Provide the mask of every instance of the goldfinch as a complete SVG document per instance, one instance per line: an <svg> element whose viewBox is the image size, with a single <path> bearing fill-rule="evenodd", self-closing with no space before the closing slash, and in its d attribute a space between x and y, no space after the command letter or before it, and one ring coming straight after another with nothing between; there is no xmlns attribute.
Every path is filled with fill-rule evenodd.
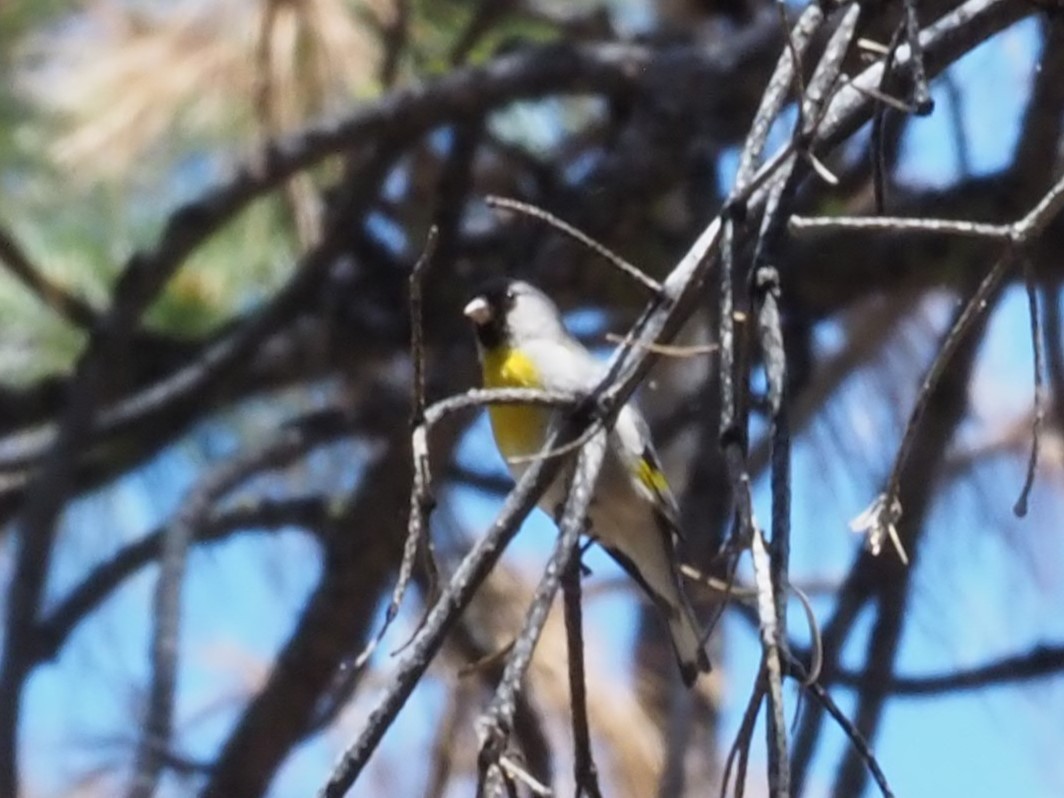
<svg viewBox="0 0 1064 798"><path fill-rule="evenodd" d="M652 444L647 423L631 402L618 413L589 512L590 534L644 590L666 619L683 680L689 686L710 667L694 614L681 586L676 553L680 533L677 507ZM526 388L575 393L589 393L603 376L604 368L567 330L557 307L543 292L524 281L502 280L485 287L463 309L474 328L484 388ZM514 478L518 480L529 464L511 459L535 455L542 447L559 412L548 408L517 405L494 405L488 409L495 441ZM564 498L564 480L559 477L540 500L540 507L553 517Z"/></svg>

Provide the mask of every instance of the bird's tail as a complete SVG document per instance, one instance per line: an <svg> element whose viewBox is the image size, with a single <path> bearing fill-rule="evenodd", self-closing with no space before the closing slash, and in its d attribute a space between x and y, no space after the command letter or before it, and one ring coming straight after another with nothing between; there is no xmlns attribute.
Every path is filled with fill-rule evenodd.
<svg viewBox="0 0 1064 798"><path fill-rule="evenodd" d="M679 605L669 606L666 611L671 640L685 685L690 687L697 678L699 673L711 671L711 666L702 641L702 635L692 609L680 592L681 600Z"/></svg>

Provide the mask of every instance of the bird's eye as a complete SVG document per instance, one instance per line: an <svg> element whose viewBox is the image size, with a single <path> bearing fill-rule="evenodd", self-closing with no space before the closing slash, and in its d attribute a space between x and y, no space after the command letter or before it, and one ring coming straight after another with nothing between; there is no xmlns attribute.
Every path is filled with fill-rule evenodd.
<svg viewBox="0 0 1064 798"><path fill-rule="evenodd" d="M507 288L505 296L506 300L510 305L515 301L516 297L516 291L512 288Z"/></svg>

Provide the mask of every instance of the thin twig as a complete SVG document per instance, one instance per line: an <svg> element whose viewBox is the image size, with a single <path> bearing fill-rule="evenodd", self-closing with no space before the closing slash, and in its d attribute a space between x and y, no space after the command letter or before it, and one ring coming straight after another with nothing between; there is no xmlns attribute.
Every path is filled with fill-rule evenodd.
<svg viewBox="0 0 1064 798"><path fill-rule="evenodd" d="M365 665L398 614L420 552L425 551L430 573L435 574L435 561L431 553L431 542L429 536L429 518L435 504L429 472L427 429L425 425L426 394L425 389L425 364L423 338L422 283L424 275L432 264L438 238L437 227L431 226L427 234L425 245L408 278L411 333L411 356L414 372L413 380L412 435L414 441L421 441L421 448L414 444L414 488L411 493L408 536L405 541L402 560L394 589L383 622L376 635L369 640L363 650L354 660L353 667L359 669Z"/></svg>
<svg viewBox="0 0 1064 798"><path fill-rule="evenodd" d="M355 781L398 712L439 650L444 638L468 603L542 493L554 478L561 464L556 459L542 459L531 464L504 503L499 515L488 530L473 546L463 559L411 642L390 683L369 716L361 733L342 756L319 793L320 798L341 798ZM563 429L553 432L545 443L547 449L579 432L567 424ZM470 405L446 400L446 406L455 409ZM433 407L426 410L426 425L433 420Z"/></svg>
<svg viewBox="0 0 1064 798"><path fill-rule="evenodd" d="M924 61L924 55L920 40L920 31L919 22L916 11L916 0L903 0L906 40L909 44L911 56L908 62L912 86L911 91L911 103L914 113L919 116L928 116L933 112L934 104L930 96Z"/></svg>
<svg viewBox="0 0 1064 798"><path fill-rule="evenodd" d="M1044 382L1045 360L1043 331L1039 316L1038 300L1032 263L1030 257L1022 256L1024 283L1028 301L1029 321L1029 328L1033 353L1034 409L1031 431L1031 446L1023 485L1019 496L1012 509L1016 516L1022 518L1027 514L1029 496L1034 484L1040 449L1040 435L1045 413L1045 393Z"/></svg>
<svg viewBox="0 0 1064 798"><path fill-rule="evenodd" d="M833 700L828 692L819 683L803 684L804 689L810 695L826 710L839 726L861 758L880 790L884 798L893 798L894 794L879 763L865 738Z"/></svg>
<svg viewBox="0 0 1064 798"><path fill-rule="evenodd" d="M779 605L776 599L770 558L761 530L755 526L751 541L751 551L755 583L758 590L757 606L762 647L763 674L769 705L770 718L767 724L769 760L769 794L783 798L790 795L790 775L782 687L783 677L780 624L784 615L779 613Z"/></svg>
<svg viewBox="0 0 1064 798"><path fill-rule="evenodd" d="M981 239L990 239L1004 243L1011 239L1013 226L972 222L964 220L950 220L923 218L906 218L881 216L867 217L810 217L792 216L789 221L789 230L796 235L810 234L820 231L839 230L897 232L937 235L953 235Z"/></svg>
<svg viewBox="0 0 1064 798"><path fill-rule="evenodd" d="M772 490L773 537L770 557L760 529L753 523L750 501L745 450L734 444L726 446L725 457L733 485L745 484L735 492L744 540L751 546L758 597L758 612L762 649L763 675L769 708L766 729L769 764L768 775L770 795L786 798L791 793L789 759L782 682L781 648L786 640L786 602L790 537L790 447L789 428L785 406L786 362L778 307L779 277L772 265L800 176L797 167L799 156L829 183L837 181L816 158L812 144L840 79L843 61L849 51L861 13L860 4L853 4L846 10L833 33L801 99L801 115L794 132L795 155L789 158L771 183L754 254L756 269L754 278L760 342L765 363L773 425Z"/></svg>
<svg viewBox="0 0 1064 798"><path fill-rule="evenodd" d="M1064 176L1054 185L1025 216L1011 225L993 226L993 231L980 228L975 232L970 224L931 220L930 228L925 224L910 226L907 222L903 228L994 238L1006 242L1006 249L987 274L952 326L922 382L916 401L910 415L885 489L851 525L856 531L865 532L871 549L876 551L884 538L889 538L894 544L902 560L907 558L895 531L903 509L899 494L901 476L916 438L916 433L925 408L954 354L964 340L967 332L987 308L989 297L995 292L1014 261L1037 237L1064 206ZM1041 379L1042 355L1035 328L1035 359L1036 381ZM1033 480L1033 466L1029 465L1029 480ZM1025 498L1028 489L1026 481L1021 499ZM1037 326L1037 317L1033 314L1031 322ZM1025 508L1017 501L1017 511ZM850 219L845 224L850 227L854 220ZM899 229L890 226L878 229Z"/></svg>
<svg viewBox="0 0 1064 798"><path fill-rule="evenodd" d="M602 429L602 422L594 421L579 437L572 441L549 451L536 452L526 455L516 455L505 458L509 464L525 464L537 459L561 457L571 453L582 446L594 435Z"/></svg>
<svg viewBox="0 0 1064 798"><path fill-rule="evenodd" d="M85 330L91 330L97 322L97 313L90 305L44 276L43 271L34 264L11 234L0 226L0 262L7 266L8 271L35 295L39 298L42 303L71 324Z"/></svg>
<svg viewBox="0 0 1064 798"><path fill-rule="evenodd" d="M639 284L654 296L661 292L661 284L641 270L599 242L540 207L513 199L491 195L485 198L485 202L489 207L518 212L544 222L602 257L625 275Z"/></svg>
<svg viewBox="0 0 1064 798"><path fill-rule="evenodd" d="M580 563L577 554L579 539L587 523L587 514L606 450L606 435L601 431L583 447L577 456L572 478L559 523L559 536L540 582L533 597L522 629L509 656L499 685L479 724L480 750L478 765L483 794L491 798L501 793L501 773L499 762L506 752L518 693L553 600L559 588L563 575L572 560Z"/></svg>
<svg viewBox="0 0 1064 798"><path fill-rule="evenodd" d="M411 426L421 425L426 405L425 388L425 364L423 340L423 310L422 285L424 276L432 264L439 232L433 225L427 233L425 245L409 276L409 301L411 322L411 355L414 371L413 389L414 397Z"/></svg>
<svg viewBox="0 0 1064 798"><path fill-rule="evenodd" d="M354 667L362 668L372 655L397 616L411 580L422 541L428 546L428 519L434 505L429 457L428 435L432 427L448 415L465 409L492 404L540 404L559 407L572 406L575 396L550 393L534 389L479 389L437 402L422 411L422 420L412 431L413 481L411 492L407 536L404 543L403 556L393 592L380 627L354 661ZM416 638L412 638L396 650L401 651ZM544 460L550 456L532 459Z"/></svg>
<svg viewBox="0 0 1064 798"><path fill-rule="evenodd" d="M592 754L587 709L586 683L582 624L581 589L581 566L579 557L573 557L563 574L562 581L563 599L565 615L571 714L574 744L574 779L576 786L576 797L601 798L596 768Z"/></svg>
<svg viewBox="0 0 1064 798"><path fill-rule="evenodd" d="M633 340L628 336L624 336L613 333L607 333L605 337L608 342L628 346L644 348L664 357L679 358L687 358L716 353L720 347L716 344L669 345L663 344L649 343Z"/></svg>
<svg viewBox="0 0 1064 798"><path fill-rule="evenodd" d="M726 798L733 768L738 760L739 765L733 792L734 798L741 798L745 789L746 762L751 744L756 720L765 695L765 686L762 672L759 670L753 689L742 718L739 729L727 756L721 782L720 798Z"/></svg>

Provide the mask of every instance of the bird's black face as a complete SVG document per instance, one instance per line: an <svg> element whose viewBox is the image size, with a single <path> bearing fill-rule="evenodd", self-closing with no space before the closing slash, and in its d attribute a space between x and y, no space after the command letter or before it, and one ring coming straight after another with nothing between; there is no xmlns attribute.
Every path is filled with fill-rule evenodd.
<svg viewBox="0 0 1064 798"><path fill-rule="evenodd" d="M484 349L492 349L503 344L508 338L507 320L508 314L515 304L517 296L517 288L515 282L508 280L495 280L485 285L464 308L464 314L472 321L478 341Z"/></svg>

